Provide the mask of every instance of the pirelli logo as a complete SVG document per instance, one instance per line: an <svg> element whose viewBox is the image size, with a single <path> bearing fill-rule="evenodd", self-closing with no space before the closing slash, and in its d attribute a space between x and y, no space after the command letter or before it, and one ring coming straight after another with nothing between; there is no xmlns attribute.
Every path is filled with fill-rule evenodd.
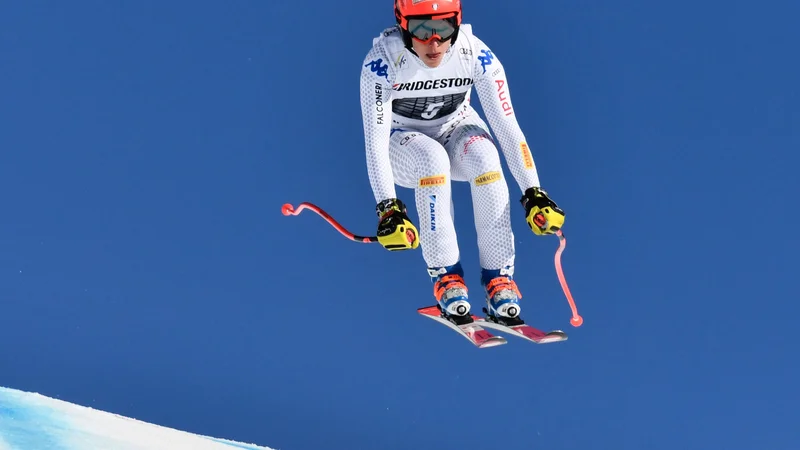
<svg viewBox="0 0 800 450"><path fill-rule="evenodd" d="M443 185L446 183L446 175L436 175L429 177L421 178L419 181L419 187L429 187Z"/></svg>
<svg viewBox="0 0 800 450"><path fill-rule="evenodd" d="M525 169L532 169L534 166L531 152L526 142L520 142L520 148L521 152Z"/></svg>
<svg viewBox="0 0 800 450"><path fill-rule="evenodd" d="M476 186L486 185L494 182L500 180L501 176L500 172L496 171L492 171L483 174L475 178L475 182Z"/></svg>

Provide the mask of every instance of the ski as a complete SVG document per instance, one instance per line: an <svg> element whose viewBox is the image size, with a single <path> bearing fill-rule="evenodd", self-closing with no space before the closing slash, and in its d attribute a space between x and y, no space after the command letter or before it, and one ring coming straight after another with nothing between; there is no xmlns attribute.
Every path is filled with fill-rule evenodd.
<svg viewBox="0 0 800 450"><path fill-rule="evenodd" d="M506 344L507 340L503 337L494 335L489 332L482 327L480 322L481 318L473 315L468 315L464 317L450 316L444 316L438 305L434 305L417 309L417 312L424 316L444 325L457 332L478 348L489 348Z"/></svg>
<svg viewBox="0 0 800 450"><path fill-rule="evenodd" d="M483 327L493 329L501 332L505 332L538 344L550 343L564 341L568 339L567 334L561 330L554 330L547 332L538 329L527 324L520 318L509 319L501 318L496 318L489 315L487 309L482 308L487 317L476 317L476 323Z"/></svg>

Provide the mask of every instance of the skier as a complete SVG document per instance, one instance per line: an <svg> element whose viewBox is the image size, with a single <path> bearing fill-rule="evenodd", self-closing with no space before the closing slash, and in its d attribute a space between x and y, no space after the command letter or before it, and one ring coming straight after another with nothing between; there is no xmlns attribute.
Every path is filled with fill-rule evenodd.
<svg viewBox="0 0 800 450"><path fill-rule="evenodd" d="M511 172L522 192L521 202L528 225L537 236L551 234L562 228L565 214L541 187L533 157L517 122L504 69L493 51L472 33L471 25L462 23L461 0L393 0L397 25L386 29L377 37L363 62L360 86L368 175L375 199L378 218L378 241L389 251L416 249L421 244L423 257L434 285L434 296L445 315L463 316L471 312L453 219L451 199L451 180L470 183L481 268L481 284L485 292L488 315L501 319L519 317L521 294L514 280L515 249L510 217L509 190L503 174L498 152L487 126L470 104L470 92L474 86ZM420 222L420 233L408 217L406 206L396 195L395 184L415 190L415 203Z"/></svg>

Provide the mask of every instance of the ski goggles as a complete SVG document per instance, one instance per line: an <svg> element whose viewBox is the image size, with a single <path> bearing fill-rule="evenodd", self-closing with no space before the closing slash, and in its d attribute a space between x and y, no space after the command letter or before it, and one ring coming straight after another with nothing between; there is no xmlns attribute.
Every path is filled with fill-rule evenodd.
<svg viewBox="0 0 800 450"><path fill-rule="evenodd" d="M457 26L455 17L444 19L408 18L407 30L413 38L426 44L436 39L443 41L448 40L455 33Z"/></svg>

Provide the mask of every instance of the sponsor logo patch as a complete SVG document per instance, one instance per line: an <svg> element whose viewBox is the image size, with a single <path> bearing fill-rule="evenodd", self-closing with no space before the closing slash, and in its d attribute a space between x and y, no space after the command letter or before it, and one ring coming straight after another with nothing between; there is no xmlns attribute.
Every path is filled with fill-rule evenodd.
<svg viewBox="0 0 800 450"><path fill-rule="evenodd" d="M494 81L497 86L498 98L501 103L501 107L506 116L509 116L513 114L513 110L508 99L508 95L506 89L504 88L505 82L502 78Z"/></svg>
<svg viewBox="0 0 800 450"><path fill-rule="evenodd" d="M382 57L378 59L371 61L363 66L365 67L369 67L371 71L375 73L378 77L384 77L389 82L388 71L388 64L383 63Z"/></svg>
<svg viewBox="0 0 800 450"><path fill-rule="evenodd" d="M429 197L430 201L429 205L430 219L430 227L431 231L436 231L436 213L435 209L436 205L436 195L430 195Z"/></svg>
<svg viewBox="0 0 800 450"><path fill-rule="evenodd" d="M486 185L492 183L501 179L501 174L497 171L492 171L483 174L475 178L475 182L476 186Z"/></svg>
<svg viewBox="0 0 800 450"><path fill-rule="evenodd" d="M479 56L478 59L481 63L482 68L484 73L486 73L486 67L492 64L494 57L493 53L486 49L482 49L481 52L482 56Z"/></svg>
<svg viewBox="0 0 800 450"><path fill-rule="evenodd" d="M384 122L383 102L382 101L383 93L383 89L380 83L375 83L375 107L377 124L381 126Z"/></svg>
<svg viewBox="0 0 800 450"><path fill-rule="evenodd" d="M527 169L532 169L534 166L532 156L529 148L526 142L520 142L520 148L522 155L524 166Z"/></svg>
<svg viewBox="0 0 800 450"><path fill-rule="evenodd" d="M398 91L413 91L420 90L443 89L456 87L469 86L473 85L473 79L466 77L464 78L453 78L408 82L396 84L393 85L393 90Z"/></svg>
<svg viewBox="0 0 800 450"><path fill-rule="evenodd" d="M428 187L444 185L446 182L446 175L437 175L435 176L427 177L419 179L419 187Z"/></svg>

